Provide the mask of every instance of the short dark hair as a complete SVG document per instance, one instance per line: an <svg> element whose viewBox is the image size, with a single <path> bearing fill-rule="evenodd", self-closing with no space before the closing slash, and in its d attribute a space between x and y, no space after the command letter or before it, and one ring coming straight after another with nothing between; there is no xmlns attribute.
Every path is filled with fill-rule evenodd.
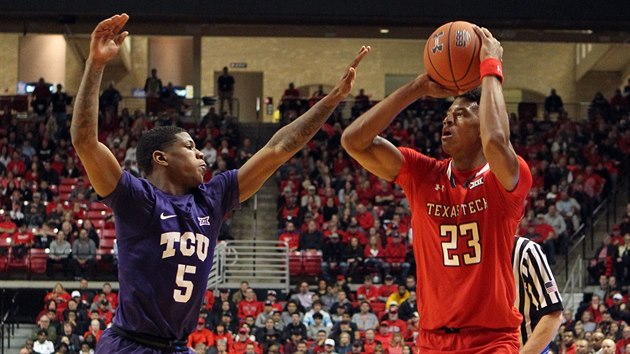
<svg viewBox="0 0 630 354"><path fill-rule="evenodd" d="M179 127L173 126L161 126L150 130L144 133L138 141L136 158L138 166L141 172L144 172L148 177L153 171L152 155L155 150L163 150L172 144L176 141L175 135L187 131Z"/></svg>
<svg viewBox="0 0 630 354"><path fill-rule="evenodd" d="M458 97L464 98L477 103L478 104L480 103L481 93L481 87L478 87L465 93L459 96L456 97L460 98Z"/></svg>

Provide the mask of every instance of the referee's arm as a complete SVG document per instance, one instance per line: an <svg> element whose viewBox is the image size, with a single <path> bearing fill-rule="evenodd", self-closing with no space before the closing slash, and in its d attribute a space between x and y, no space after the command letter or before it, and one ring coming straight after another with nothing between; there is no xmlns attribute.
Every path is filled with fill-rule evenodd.
<svg viewBox="0 0 630 354"><path fill-rule="evenodd" d="M520 351L521 354L540 354L552 341L557 332L557 331L561 324L561 319L562 311L558 310L543 316L536 326L525 344Z"/></svg>

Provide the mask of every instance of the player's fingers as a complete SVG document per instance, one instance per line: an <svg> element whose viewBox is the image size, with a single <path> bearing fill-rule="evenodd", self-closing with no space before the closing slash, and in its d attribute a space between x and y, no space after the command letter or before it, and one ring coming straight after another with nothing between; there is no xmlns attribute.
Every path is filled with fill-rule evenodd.
<svg viewBox="0 0 630 354"><path fill-rule="evenodd" d="M126 31L123 32L116 36L114 40L117 45L120 45L128 35L129 33Z"/></svg>
<svg viewBox="0 0 630 354"><path fill-rule="evenodd" d="M355 68L356 68L363 59L369 52L371 49L371 47L369 46L362 46L360 50L358 55L355 58L350 66L350 67Z"/></svg>
<svg viewBox="0 0 630 354"><path fill-rule="evenodd" d="M129 19L129 17L126 13L122 13L124 14L114 16L113 20L112 21L112 31L115 33L119 33L125 25Z"/></svg>

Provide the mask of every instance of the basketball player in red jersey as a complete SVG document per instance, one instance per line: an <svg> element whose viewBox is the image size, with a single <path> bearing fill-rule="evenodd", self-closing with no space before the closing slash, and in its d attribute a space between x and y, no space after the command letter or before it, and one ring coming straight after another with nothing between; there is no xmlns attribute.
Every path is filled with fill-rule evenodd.
<svg viewBox="0 0 630 354"><path fill-rule="evenodd" d="M475 27L482 41L480 55L482 88L456 97L443 121L442 148L451 158L439 161L407 148L397 148L379 135L400 111L423 96L446 97L455 94L442 87L423 74L399 89L353 122L343 133L342 145L361 165L381 178L398 183L404 189L412 211L413 243L417 266L418 284L417 293L421 329L418 343L422 353L457 353L462 354L519 353L518 329L521 317L514 305L515 293L511 262L511 255L515 232L523 211L524 200L532 183L531 173L524 160L517 156L509 140L509 121L502 90L501 60L503 48L487 29Z"/></svg>

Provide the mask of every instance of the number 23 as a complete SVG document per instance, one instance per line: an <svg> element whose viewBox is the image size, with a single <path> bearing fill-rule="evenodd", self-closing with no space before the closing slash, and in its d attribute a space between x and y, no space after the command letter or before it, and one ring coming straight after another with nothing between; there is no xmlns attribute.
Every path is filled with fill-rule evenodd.
<svg viewBox="0 0 630 354"><path fill-rule="evenodd" d="M458 236L463 237L471 237L467 242L468 249L463 252L463 263L466 265L478 264L481 260L481 249L478 225L476 222L469 223L458 225L440 225L440 236L448 239L442 242L442 248L444 265L449 266L460 266L460 255L456 254L449 255L449 251L457 250L458 246Z"/></svg>

